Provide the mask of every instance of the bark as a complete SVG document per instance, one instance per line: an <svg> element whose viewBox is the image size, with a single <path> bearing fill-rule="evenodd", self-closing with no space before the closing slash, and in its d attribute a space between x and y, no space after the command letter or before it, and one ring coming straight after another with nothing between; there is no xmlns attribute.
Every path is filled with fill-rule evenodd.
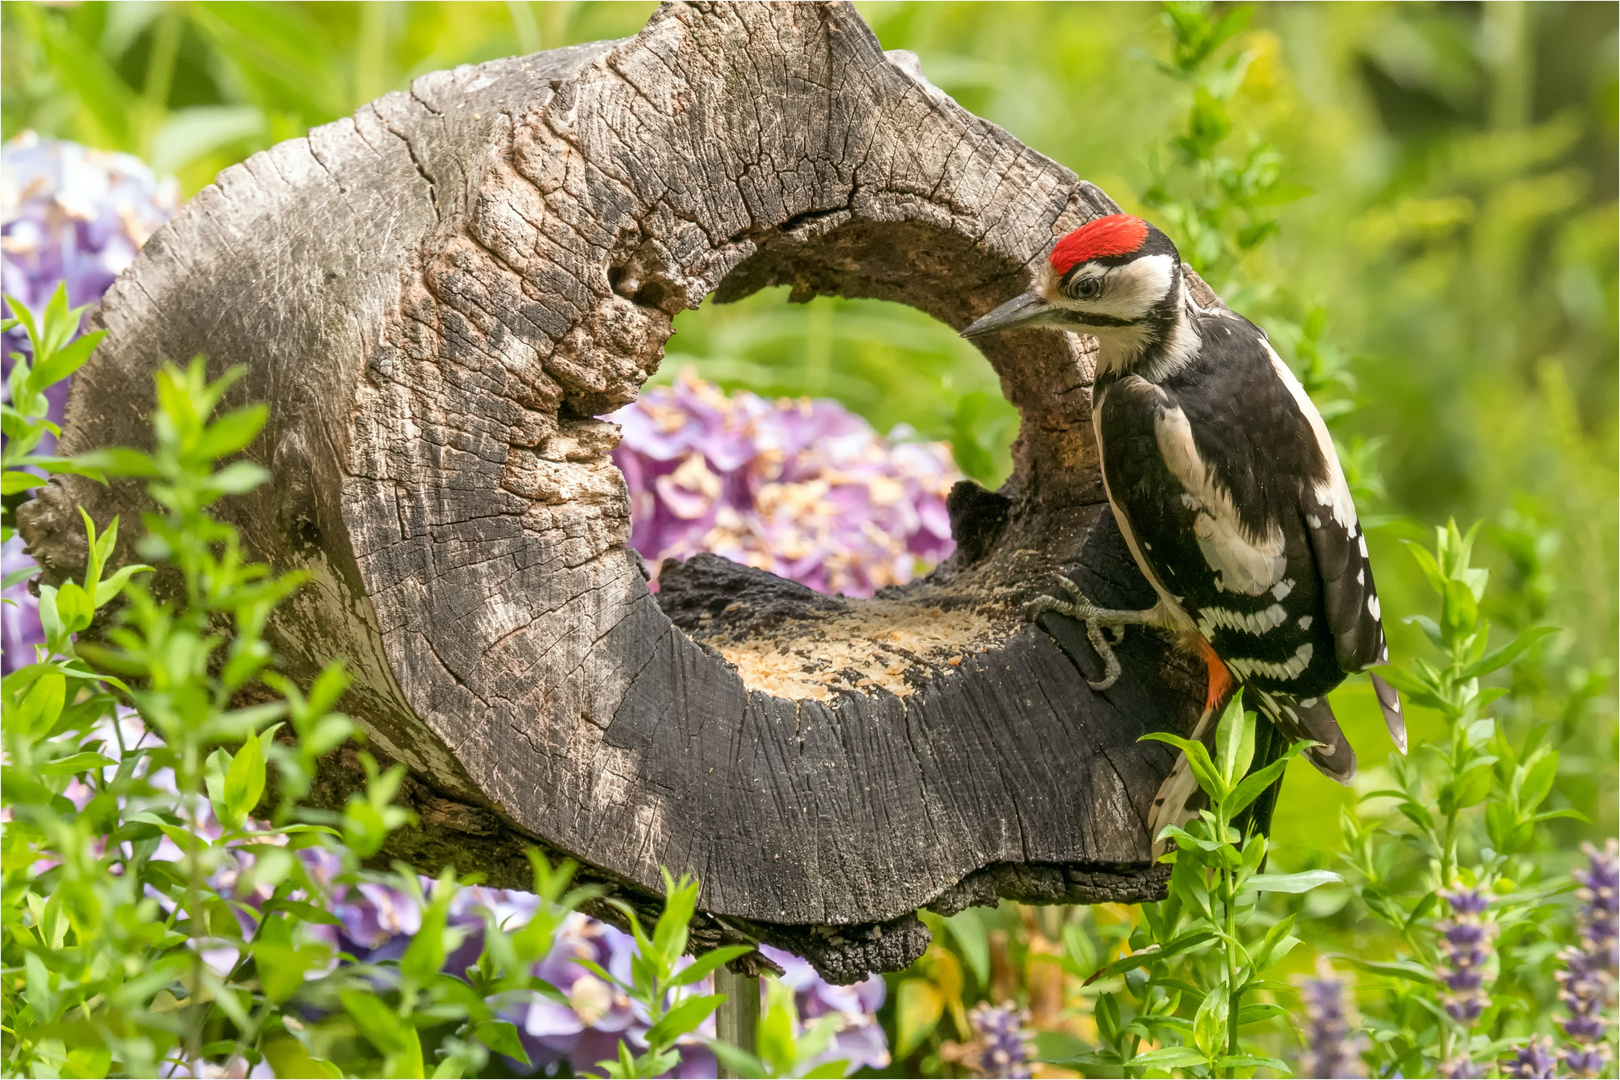
<svg viewBox="0 0 1620 1080"><path fill-rule="evenodd" d="M597 416L636 398L682 309L787 283L798 300L826 294L901 301L958 328L1020 290L1055 236L1116 207L1101 191L960 107L924 79L910 54L887 54L848 4L667 4L636 37L443 71L225 171L152 239L98 310L108 338L74 384L63 450L149 442L154 366L204 353L212 371L248 366L232 399L270 401L271 422L247 455L270 468L274 481L226 508L255 556L314 579L275 618L270 638L296 679L342 657L356 679L345 703L378 754L410 766L406 797L423 819L390 849L426 870L484 871L494 884L525 884L524 845L575 855L620 896L655 907L663 866L702 879L700 943L757 938L799 951L840 982L907 964L927 945L917 907L947 912L1005 897L1034 902L1137 901L1163 891L1143 821L1173 755L1141 734L1190 728L1202 696L1202 668L1147 632L1132 631L1120 651L1125 674L1107 693L1089 690L1102 667L1072 619L1025 620L1020 608L1066 572L1105 607L1152 602L1105 505L1089 420L1090 342L1051 333L1012 334L983 346L1022 418L1013 477L999 494L963 484L950 500L959 553L929 578L867 600L830 597L711 556L667 570L655 598L630 548L627 490L609 458L618 431ZM20 515L31 550L56 579L84 565L78 503L101 522L122 513L128 551L143 502L138 488L60 478ZM351 750L323 773L322 797L337 804L359 779Z"/></svg>

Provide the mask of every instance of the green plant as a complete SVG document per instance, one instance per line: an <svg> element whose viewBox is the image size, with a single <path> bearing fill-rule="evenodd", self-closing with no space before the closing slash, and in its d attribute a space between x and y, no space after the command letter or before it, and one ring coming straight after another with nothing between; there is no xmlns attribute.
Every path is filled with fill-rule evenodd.
<svg viewBox="0 0 1620 1080"><path fill-rule="evenodd" d="M1544 938L1553 895L1570 887L1559 881L1544 884L1534 845L1538 825L1578 814L1571 808L1545 809L1558 773L1560 754L1534 730L1516 747L1488 710L1509 688L1483 686L1481 680L1507 667L1555 630L1529 628L1495 649L1489 647L1490 625L1481 612L1490 573L1472 563L1477 526L1462 534L1453 522L1436 530L1434 550L1409 547L1439 602L1439 619L1419 614L1404 620L1419 627L1439 656L1387 669L1386 677L1415 705L1434 710L1444 722L1441 739L1419 745L1412 760L1392 755L1387 766L1394 786L1364 792L1360 808L1342 813L1343 835L1355 893L1367 911L1397 934L1407 954L1385 962L1348 954L1346 961L1386 979L1385 1008L1366 1011L1386 1066L1410 1073L1428 1069L1427 1055L1446 1063L1460 1056L1490 1055L1512 1044L1511 1018L1537 1026L1528 1000L1536 974L1526 954L1511 947ZM1457 888L1489 894L1499 963L1484 989L1490 1003L1476 1021L1461 1023L1444 1007L1443 898ZM1365 804L1392 799L1398 819L1372 812ZM1484 1032L1470 1043L1469 1031Z"/></svg>
<svg viewBox="0 0 1620 1080"><path fill-rule="evenodd" d="M65 284L59 284L43 310L37 315L8 295L6 305L16 314L0 323L0 330L23 326L31 345L30 354L12 353L6 400L0 403L0 429L5 439L0 454L0 544L14 536L14 510L30 490L41 485L49 473L77 473L101 479L102 473L95 463L35 452L46 435L61 436L60 428L48 418L46 390L66 380L86 362L104 333L98 332L77 336L87 307L68 309ZM32 567L8 575L3 585L8 586L32 572Z"/></svg>
<svg viewBox="0 0 1620 1080"><path fill-rule="evenodd" d="M1174 864L1166 900L1142 907L1143 921L1129 939L1130 952L1091 973L1092 981L1122 976L1135 1007L1127 1018L1116 993L1099 994L1095 1013L1101 1047L1060 1063L1122 1070L1126 1076L1141 1076L1152 1070L1188 1070L1198 1076L1235 1076L1241 1070L1264 1068L1286 1073L1286 1064L1246 1043L1242 1029L1286 1014L1282 1006L1262 998L1287 988L1265 977L1300 941L1292 935L1294 916L1270 922L1257 910L1260 893L1300 893L1341 879L1327 870L1284 875L1263 872L1269 844L1261 832L1241 833L1233 822L1281 776L1289 761L1309 744L1293 744L1276 760L1252 772L1257 714L1244 711L1240 692L1225 709L1217 726L1214 758L1201 742L1157 732L1144 738L1168 743L1184 752L1209 805L1186 828L1168 827L1164 833L1176 846L1164 859ZM1071 963L1087 959L1085 946L1069 945ZM1161 1045L1141 1052L1144 1040Z"/></svg>
<svg viewBox="0 0 1620 1080"><path fill-rule="evenodd" d="M838 1078L846 1075L847 1063L841 1060L812 1063L826 1053L843 1020L838 1014L824 1015L804 1023L801 1033L795 1035L800 1019L793 991L777 979L766 975L764 982L766 1001L757 1029L755 1052L751 1053L717 1040L709 1043L718 1057L739 1076L767 1078Z"/></svg>
<svg viewBox="0 0 1620 1080"><path fill-rule="evenodd" d="M592 960L579 963L609 985L618 987L646 1010L650 1026L645 1035L647 1049L636 1055L626 1041L619 1042L619 1060L599 1063L609 1077L620 1078L660 1076L676 1066L680 1058L674 1047L679 1038L696 1030L725 999L721 994L695 995L682 992L704 979L723 964L750 952L751 946L729 946L713 949L684 967L679 963L687 948L689 925L696 908L699 885L687 876L676 880L665 870L665 902L650 938L634 910L614 900L635 938L638 949L632 964L632 978L626 983Z"/></svg>
<svg viewBox="0 0 1620 1080"><path fill-rule="evenodd" d="M492 1049L525 1061L514 1027L498 1011L515 995L551 992L530 970L549 950L560 919L591 893L567 887L572 867L553 868L534 855L535 914L522 929L500 926L485 912L476 964L462 972L442 970L469 932L465 917L451 918L460 883L446 870L428 893L407 866L379 875L359 867L409 815L391 803L404 767L381 770L364 755L368 784L338 816L300 810L318 758L351 737L354 724L333 709L347 681L335 664L302 693L279 673L263 633L271 611L301 580L245 559L236 530L210 514L215 502L261 483L263 471L247 461L215 466L252 442L265 418L262 406L213 414L238 371L211 382L196 362L158 371L154 453L108 450L94 459L107 474L144 477L158 511L147 515L139 550L156 565L108 566L118 538L116 519L100 533L86 517L88 561L82 579L38 587L47 655L3 678L4 899L0 904L4 1072L8 1075L143 1076L196 1070L205 1062L256 1064L267 1057L282 1075L459 1076L482 1069ZM365 882L413 899L422 912L422 927L399 958L344 963L331 912L345 892ZM34 366L20 363L14 384L37 393L29 374L75 368L93 346L65 346L77 318L57 297L40 321L17 307L34 340ZM32 402L23 399L17 422L38 423ZM272 763L278 780L274 806L265 797ZM77 638L99 621L95 642Z"/></svg>

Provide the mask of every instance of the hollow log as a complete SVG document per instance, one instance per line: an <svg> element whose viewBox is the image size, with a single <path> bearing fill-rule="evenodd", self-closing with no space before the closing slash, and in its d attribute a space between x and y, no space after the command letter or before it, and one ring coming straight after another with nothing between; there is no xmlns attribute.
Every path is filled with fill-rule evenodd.
<svg viewBox="0 0 1620 1080"><path fill-rule="evenodd" d="M1003 897L1038 903L1148 900L1163 891L1144 821L1173 756L1141 734L1191 728L1203 693L1203 669L1148 632L1133 631L1119 651L1125 674L1105 693L1087 686L1103 670L1078 623L1057 615L1029 622L1021 609L1066 573L1106 607L1152 603L1104 501L1089 414L1092 342L1062 334L1007 334L982 346L1021 417L1012 479L997 493L964 482L949 499L957 554L926 578L864 600L825 595L710 555L665 569L655 596L631 548L626 484L610 460L618 429L598 417L630 401L657 367L676 312L786 284L799 301L822 294L901 301L959 328L1019 291L1055 237L1116 207L1100 190L963 109L925 79L913 55L885 52L849 4L666 4L638 36L442 71L225 171L150 240L94 316L108 336L73 386L63 451L149 443L155 366L204 354L213 373L246 364L232 401L268 400L270 423L246 455L271 470L271 483L224 506L255 558L312 575L268 631L289 675L303 680L340 658L356 680L343 703L379 755L409 766L405 797L422 819L388 850L431 873L448 863L506 886L526 884L525 845L574 856L616 895L655 909L664 867L702 879L698 943L761 939L801 953L836 982L906 966L928 943L916 909L950 912ZM144 497L132 483L98 484L61 476L19 514L32 553L55 580L84 565L77 504L103 523L121 513L129 555ZM354 751L344 749L327 762L316 794L335 806L360 780Z"/></svg>

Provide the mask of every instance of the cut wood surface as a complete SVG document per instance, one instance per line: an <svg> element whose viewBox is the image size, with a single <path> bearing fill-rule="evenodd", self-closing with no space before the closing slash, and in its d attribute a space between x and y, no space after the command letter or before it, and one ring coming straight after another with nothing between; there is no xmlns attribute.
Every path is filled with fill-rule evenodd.
<svg viewBox="0 0 1620 1080"><path fill-rule="evenodd" d="M1089 419L1090 343L1068 335L1021 333L983 345L1021 419L1012 478L999 494L961 484L949 500L959 551L930 577L866 600L827 596L709 555L665 569L656 597L630 548L627 488L610 459L618 429L597 417L636 398L682 309L789 284L796 300L827 294L902 301L958 328L1019 291L1055 237L1115 207L1104 194L931 87L910 54L886 53L848 4L670 4L635 37L443 71L225 171L151 239L96 315L109 336L73 385L64 451L149 442L154 367L204 353L212 371L248 366L231 399L269 401L270 424L247 455L272 470L270 485L225 507L256 557L313 575L270 628L287 672L301 681L341 657L356 680L345 702L376 754L409 765L405 799L422 817L389 851L432 873L448 862L505 886L526 884L525 845L575 856L618 897L656 908L661 866L702 879L698 943L759 938L799 952L838 982L907 964L927 945L917 907L949 912L1004 896L1038 903L1147 900L1163 888L1143 821L1173 755L1143 732L1190 729L1202 697L1202 667L1139 630L1119 650L1125 674L1103 694L1087 687L1102 667L1072 619L1025 620L1022 606L1066 572L1105 607L1152 602L1105 505ZM143 501L138 488L60 478L20 514L30 549L55 578L83 567L79 502L101 523L122 513L127 555ZM317 794L335 805L359 780L352 749L329 760Z"/></svg>

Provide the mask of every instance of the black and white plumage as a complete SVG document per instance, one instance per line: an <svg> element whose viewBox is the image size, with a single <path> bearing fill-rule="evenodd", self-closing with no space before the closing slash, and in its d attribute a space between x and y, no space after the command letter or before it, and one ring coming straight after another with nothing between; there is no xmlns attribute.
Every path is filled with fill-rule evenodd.
<svg viewBox="0 0 1620 1080"><path fill-rule="evenodd" d="M1108 500L1136 562L1160 597L1145 613L1098 610L1066 582L1070 600L1041 599L1035 607L1081 617L1109 668L1101 689L1119 673L1101 628L1141 623L1174 633L1204 654L1210 670L1210 701L1195 737L1208 737L1213 713L1235 679L1287 737L1317 742L1307 753L1322 772L1346 784L1355 773L1355 758L1324 697L1347 676L1389 659L1366 543L1331 437L1315 406L1259 328L1227 309L1203 310L1192 299L1178 254L1167 236L1139 218L1117 215L1091 222L1057 243L1031 291L997 309L963 332L966 337L1014 327L1046 326L1094 335L1100 346L1092 413ZM1196 787L1183 760L1156 799L1153 832L1180 819ZM1399 745L1404 743L1398 698L1378 679L1378 697Z"/></svg>

